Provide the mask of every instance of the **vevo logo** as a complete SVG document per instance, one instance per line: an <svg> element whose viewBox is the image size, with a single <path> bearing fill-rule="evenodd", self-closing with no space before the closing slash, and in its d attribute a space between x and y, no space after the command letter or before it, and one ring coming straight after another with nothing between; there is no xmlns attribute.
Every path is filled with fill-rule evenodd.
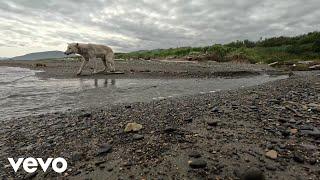
<svg viewBox="0 0 320 180"><path fill-rule="evenodd" d="M13 158L8 158L9 161L11 165L15 172L17 172L22 163L23 164L23 168L26 172L31 173L37 171L38 167L39 164L43 171L44 172L46 172L50 164L51 164L52 169L57 173L63 173L67 168L67 163L65 159L60 157L58 158L52 159L54 158L49 158L44 162L42 158L34 158L30 157L25 159L20 157L16 163ZM60 166L57 165L61 164L60 165Z"/></svg>

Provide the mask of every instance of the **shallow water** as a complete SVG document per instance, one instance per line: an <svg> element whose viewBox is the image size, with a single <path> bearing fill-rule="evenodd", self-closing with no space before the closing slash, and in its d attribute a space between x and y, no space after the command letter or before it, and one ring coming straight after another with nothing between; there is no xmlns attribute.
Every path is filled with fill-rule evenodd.
<svg viewBox="0 0 320 180"><path fill-rule="evenodd" d="M142 102L202 93L213 93L222 90L226 90L257 85L274 80L287 78L287 76L272 76L264 75L249 77L226 79L221 78L201 79L107 79L49 79L41 79L35 76L36 71L22 68L12 67L0 67L0 120L5 120L13 118L46 113L51 112L64 111L70 109L77 109L87 107L91 107L130 102Z"/></svg>

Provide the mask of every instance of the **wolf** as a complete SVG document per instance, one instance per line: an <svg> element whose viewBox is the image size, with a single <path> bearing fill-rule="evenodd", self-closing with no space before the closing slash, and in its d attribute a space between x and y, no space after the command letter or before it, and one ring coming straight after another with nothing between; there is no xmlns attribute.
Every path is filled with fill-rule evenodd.
<svg viewBox="0 0 320 180"><path fill-rule="evenodd" d="M77 76L81 74L84 67L90 60L95 62L94 63L94 69L93 73L97 73L97 63L96 59L99 58L101 59L104 65L104 68L102 72L106 71L108 67L112 73L113 72L115 71L114 59L114 55L113 50L109 47L104 45L92 44L70 43L72 44L68 44L67 50L65 52L66 55L74 54L78 54L82 56L82 63L77 73Z"/></svg>

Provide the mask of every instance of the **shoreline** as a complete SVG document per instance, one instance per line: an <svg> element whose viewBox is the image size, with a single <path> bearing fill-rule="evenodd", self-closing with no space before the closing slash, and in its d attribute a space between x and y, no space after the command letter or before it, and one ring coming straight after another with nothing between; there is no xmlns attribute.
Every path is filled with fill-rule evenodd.
<svg viewBox="0 0 320 180"><path fill-rule="evenodd" d="M253 172L262 174L268 179L293 179L299 177L303 179L316 179L320 174L319 133L320 125L319 112L316 105L320 105L319 95L320 91L320 75L296 75L284 80L279 80L261 85L228 91L222 91L211 94L201 94L145 103L128 103L93 109L89 108L81 110L68 112L25 117L17 120L4 122L0 132L1 143L0 162L5 165L0 172L0 177L8 177L23 178L30 176L22 173L14 174L8 165L6 159L8 155L15 157L21 156L32 157L65 157L68 163L68 170L63 174L57 177L75 178L82 178L137 179L166 179L170 178L183 179L238 178ZM136 133L124 133L126 123L135 122L140 124L144 127ZM58 176L50 170L47 174L40 171L32 175L34 179L52 178ZM196 161L200 159L205 162L206 166L196 169L190 167L188 161ZM274 159L270 159L265 153L271 150L277 151L278 156ZM106 146L111 147L110 151L99 154Z"/></svg>
<svg viewBox="0 0 320 180"><path fill-rule="evenodd" d="M265 73L276 74L288 74L288 72L275 69L266 65L245 64L237 63L199 62L195 63L185 62L180 62L136 60L130 61L116 61L116 70L125 73L118 75L119 74L107 75L109 78L201 78L224 77L236 77L257 75ZM107 77L104 73L92 74L93 61L88 63L81 76L75 76L77 70L81 63L75 60L33 60L31 61L0 61L0 66L7 66L28 68L34 70L39 70L44 71L37 73L37 76L41 78L55 78L59 79L64 78L96 78ZM98 60L98 67L102 68L102 63Z"/></svg>

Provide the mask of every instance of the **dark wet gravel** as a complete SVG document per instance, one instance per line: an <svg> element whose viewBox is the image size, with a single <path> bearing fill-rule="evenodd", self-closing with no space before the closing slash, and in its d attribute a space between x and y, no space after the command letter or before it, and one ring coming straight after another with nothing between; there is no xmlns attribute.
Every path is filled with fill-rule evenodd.
<svg viewBox="0 0 320 180"><path fill-rule="evenodd" d="M305 76L293 76L289 79L277 81L254 87L244 89L170 99L148 103L139 103L119 105L95 109L87 109L82 111L50 114L13 120L2 123L0 131L0 176L4 179L9 177L20 178L26 177L30 178L45 179L55 177L62 177L78 179L223 179L243 179L254 177L261 179L318 179L320 175L320 95L320 75ZM35 174L27 175L20 170L18 174L14 174L6 158L19 156L28 157L65 157L68 163L68 170L63 174L59 175L50 171L46 173L39 171ZM124 128L128 122L135 122L140 124L144 127L136 133L125 133ZM275 150L278 158L272 159L266 157L266 152ZM196 165L189 166L193 161Z"/></svg>

